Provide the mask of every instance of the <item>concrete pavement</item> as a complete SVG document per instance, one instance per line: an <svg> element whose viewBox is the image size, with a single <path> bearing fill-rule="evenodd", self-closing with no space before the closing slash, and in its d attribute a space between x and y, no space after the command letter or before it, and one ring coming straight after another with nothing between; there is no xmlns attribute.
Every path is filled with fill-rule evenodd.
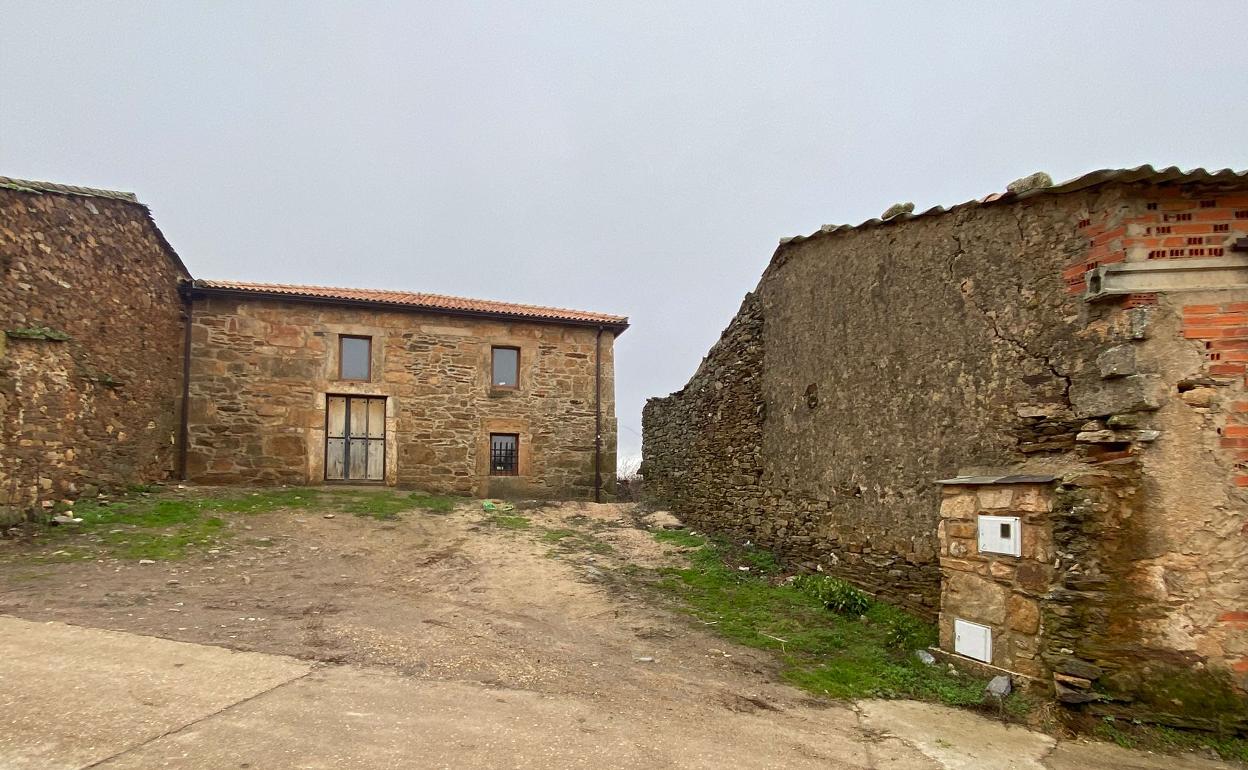
<svg viewBox="0 0 1248 770"><path fill-rule="evenodd" d="M718 710L714 719L690 720L677 709L662 713L611 702L610 697L557 695L470 683L422 679L351 666L321 666L278 655L246 653L143 636L0 616L0 768L7 769L286 768L630 767L712 768L818 767L929 770L944 768L1152 768L1208 770L1226 765L1193 758L1153 757L1103 745L1059 744L1047 736L930 704L869 701L854 706L814 705L780 709Z"/></svg>

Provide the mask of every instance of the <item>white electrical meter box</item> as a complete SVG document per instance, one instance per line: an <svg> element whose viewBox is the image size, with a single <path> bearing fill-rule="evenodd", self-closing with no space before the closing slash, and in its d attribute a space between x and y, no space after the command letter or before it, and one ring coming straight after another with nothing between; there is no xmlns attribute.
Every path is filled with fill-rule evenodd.
<svg viewBox="0 0 1248 770"><path fill-rule="evenodd" d="M992 629L983 625L955 618L954 623L954 652L987 663L992 663Z"/></svg>
<svg viewBox="0 0 1248 770"><path fill-rule="evenodd" d="M978 549L980 553L997 553L1015 556L1021 556L1021 526L1019 517L1013 516L979 515L978 520Z"/></svg>

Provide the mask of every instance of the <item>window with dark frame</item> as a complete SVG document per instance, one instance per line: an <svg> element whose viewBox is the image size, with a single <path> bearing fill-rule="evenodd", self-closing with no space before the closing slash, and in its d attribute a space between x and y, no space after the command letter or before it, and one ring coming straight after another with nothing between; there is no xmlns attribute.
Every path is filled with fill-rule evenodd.
<svg viewBox="0 0 1248 770"><path fill-rule="evenodd" d="M518 461L519 439L518 434L490 434L490 475L501 476L513 476L518 475Z"/></svg>
<svg viewBox="0 0 1248 770"><path fill-rule="evenodd" d="M508 388L513 389L518 388L518 381L519 359L520 352L518 348L497 346L492 348L492 388Z"/></svg>
<svg viewBox="0 0 1248 770"><path fill-rule="evenodd" d="M363 336L340 335L339 364L339 379L365 381L371 380L371 337Z"/></svg>

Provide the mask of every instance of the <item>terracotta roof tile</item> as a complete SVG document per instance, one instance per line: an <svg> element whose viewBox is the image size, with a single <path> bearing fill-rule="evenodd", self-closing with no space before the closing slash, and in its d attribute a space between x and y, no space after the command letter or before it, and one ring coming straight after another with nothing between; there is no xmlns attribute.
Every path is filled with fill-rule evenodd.
<svg viewBox="0 0 1248 770"><path fill-rule="evenodd" d="M519 319L530 319L551 322L565 322L580 325L602 325L614 328L619 333L628 326L628 317L584 311L433 294L377 289L367 289L211 280L195 280L192 287L197 290L246 293L269 298L289 297L304 300L318 300L372 303L385 306L400 306L423 310L488 315Z"/></svg>

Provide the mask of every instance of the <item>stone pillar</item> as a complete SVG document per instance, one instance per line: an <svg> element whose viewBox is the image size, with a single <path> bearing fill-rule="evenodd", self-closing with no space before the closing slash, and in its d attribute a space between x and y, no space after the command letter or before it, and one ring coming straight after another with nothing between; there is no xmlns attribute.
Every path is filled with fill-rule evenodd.
<svg viewBox="0 0 1248 770"><path fill-rule="evenodd" d="M1041 599L1051 585L1053 556L1051 512L1053 476L982 476L942 480L943 494L938 529L941 575L940 648L955 653L957 626L964 631L963 651L968 650L967 635L979 637L986 626L991 640L983 662L1027 677L1044 678L1049 674L1041 657L1043 633Z"/></svg>

